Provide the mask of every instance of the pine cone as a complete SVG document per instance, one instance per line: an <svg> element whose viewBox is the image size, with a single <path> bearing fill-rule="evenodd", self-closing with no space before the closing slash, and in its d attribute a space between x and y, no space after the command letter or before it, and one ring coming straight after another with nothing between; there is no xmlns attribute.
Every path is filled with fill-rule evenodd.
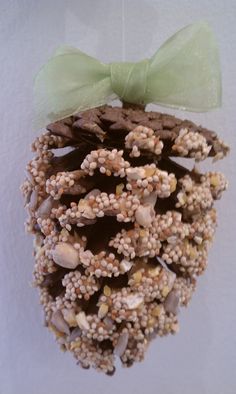
<svg viewBox="0 0 236 394"><path fill-rule="evenodd" d="M202 174L194 167L190 170L176 163L175 157L191 158L197 162L211 156L215 160L223 158L230 149L214 133L189 121L154 112L146 112L142 107L132 106L122 108L105 106L86 111L49 125L46 132L36 139L32 147L37 156L27 165L28 177L22 186L29 215L26 225L28 231L35 235L34 248L35 263L34 283L39 289L47 327L53 331L62 349L71 351L82 368L93 367L110 375L115 372L115 356L119 357L124 366L131 366L134 362L142 360L149 343L154 337L178 332L178 311L180 306L187 306L196 287L196 279L206 268L208 250L214 235L216 224L216 214L213 204L227 187L227 182L221 173L209 172Z"/></svg>

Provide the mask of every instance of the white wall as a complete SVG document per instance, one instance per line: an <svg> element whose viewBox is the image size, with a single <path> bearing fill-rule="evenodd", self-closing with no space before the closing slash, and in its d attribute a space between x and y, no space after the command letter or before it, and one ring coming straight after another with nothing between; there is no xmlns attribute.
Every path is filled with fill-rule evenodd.
<svg viewBox="0 0 236 394"><path fill-rule="evenodd" d="M235 128L236 99L235 28L236 4L234 0L175 0L127 0L123 2L123 19L121 0L40 0L0 0L0 53L1 58L0 119L1 178L0 271L1 314L0 323L0 394L83 394L118 393L133 394L154 393L177 394L230 394L236 392L236 354L235 327L236 323L235 308L236 295L235 274L235 217L236 209L235 160L236 135ZM83 371L76 366L71 356L60 352L51 335L42 325L42 317L37 292L29 286L33 266L32 249L32 239L24 234L23 224L25 216L22 199L18 189L23 178L25 165L31 156L29 146L36 134L32 127L32 89L34 75L56 47L63 43L74 45L104 61L134 60L151 55L167 37L183 26L199 19L207 19L215 31L220 47L223 78L223 108L207 114L187 114L175 111L181 117L186 117L217 131L232 147L231 156L214 166L226 173L230 181L230 188L219 203L219 225L214 246L211 251L209 266L205 276L199 280L198 289L188 310L183 310L180 317L181 329L177 336L157 340L151 346L144 363L127 370L120 369L112 379L92 371Z"/></svg>

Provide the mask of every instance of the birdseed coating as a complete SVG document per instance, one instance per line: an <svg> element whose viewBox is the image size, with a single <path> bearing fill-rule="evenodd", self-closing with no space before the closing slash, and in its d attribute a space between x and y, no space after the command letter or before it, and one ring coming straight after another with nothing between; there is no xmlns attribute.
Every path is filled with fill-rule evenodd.
<svg viewBox="0 0 236 394"><path fill-rule="evenodd" d="M171 156L190 157L197 162L213 156L213 161L223 158L230 149L215 133L169 115L145 111L141 108L132 106L123 108L104 106L80 113L52 124L31 144L36 156L27 166L27 177L21 188L29 216L26 223L26 230L34 235L34 286L38 286L46 326L54 335L61 350L71 352L80 366L85 369L92 367L112 377L118 358L124 367L129 367L134 363L143 360L149 344L154 338L177 333L179 329L178 315L181 307L188 306L197 285L197 278L206 270L209 247L213 240L217 224L214 201L220 199L228 184L223 174L216 172L198 173L195 166L191 171L173 161ZM65 154L64 147L70 148Z"/></svg>
<svg viewBox="0 0 236 394"><path fill-rule="evenodd" d="M156 216L153 223L153 227L155 228L155 233L159 234L158 235L158 239L162 241L166 241L171 244L175 244L179 239L183 239L189 235L189 224L182 221L182 214L174 210L172 211L167 211L165 214L157 215Z"/></svg>
<svg viewBox="0 0 236 394"><path fill-rule="evenodd" d="M117 250L117 253L122 255L127 258L133 259L137 256L138 257L143 257L147 256L150 257L154 257L159 254L161 247L161 243L158 237L158 233L156 232L154 227L144 228L135 223L135 227L132 229L127 231L122 229L120 233L117 233L115 238L110 241L109 245Z"/></svg>
<svg viewBox="0 0 236 394"><path fill-rule="evenodd" d="M83 170L91 176L93 175L95 170L99 169L100 173L110 176L113 174L114 176L125 177L125 169L130 166L129 162L123 159L123 150L118 151L116 148L111 151L106 149L99 149L91 151L84 160L81 165L81 169Z"/></svg>
<svg viewBox="0 0 236 394"><path fill-rule="evenodd" d="M34 276L35 282L34 280L34 285L39 286L43 281L45 276L52 273L57 271L57 266L53 260L46 255L46 250L45 246L39 247L35 246L34 252L35 264Z"/></svg>
<svg viewBox="0 0 236 394"><path fill-rule="evenodd" d="M87 191L85 187L80 183L80 179L84 177L85 177L85 172L80 170L76 170L78 171L57 173L56 175L52 175L46 182L46 192L52 196L54 200L59 200L62 195L65 194L69 194L76 195L85 193Z"/></svg>
<svg viewBox="0 0 236 394"><path fill-rule="evenodd" d="M129 276L130 278L128 283L132 290L139 292L144 295L144 301L148 303L154 301L155 299L163 302L168 294L171 290L173 286L174 282L176 278L176 274L172 273L171 271L167 270L160 266L154 267L148 267L147 263L145 266L137 270Z"/></svg>
<svg viewBox="0 0 236 394"><path fill-rule="evenodd" d="M174 263L179 266L180 271L183 273L187 273L189 276L194 278L199 275L203 273L206 267L207 263L207 259L208 245L207 241L206 241L200 245L194 245L187 240L183 241L175 244L169 244L163 245L163 251L162 258L166 263L170 265Z"/></svg>
<svg viewBox="0 0 236 394"><path fill-rule="evenodd" d="M126 136L125 141L125 147L132 150L130 153L130 157L138 157L142 154L141 153L142 150L146 150L152 152L156 155L160 155L162 151L164 145L162 141L160 141L159 137L156 137L154 132L155 131L150 128L145 127L141 126L138 126Z"/></svg>
<svg viewBox="0 0 236 394"><path fill-rule="evenodd" d="M99 290L97 289L99 288L95 279L91 276L83 275L78 271L72 271L65 275L62 281L62 285L66 288L65 297L67 299L74 301L77 299L84 298L88 301L92 294Z"/></svg>
<svg viewBox="0 0 236 394"><path fill-rule="evenodd" d="M222 173L212 172L207 172L201 176L201 183L204 184L208 183L208 184L210 187L211 192L213 199L215 199L216 200L221 198L223 192L227 189L228 185L228 182L225 177Z"/></svg>
<svg viewBox="0 0 236 394"><path fill-rule="evenodd" d="M64 148L69 142L70 141L66 138L61 136L53 135L49 132L45 132L34 141L31 147L33 152L36 152L40 154L42 151L46 151L50 149Z"/></svg>
<svg viewBox="0 0 236 394"><path fill-rule="evenodd" d="M207 180L205 180L205 177L201 177L201 181L198 182L192 179L190 175L185 175L183 178L179 179L178 184L180 186L180 190L177 195L177 199L176 208L182 208L184 213L189 214L198 214L206 210L211 208L213 204L213 198L211 189Z"/></svg>
<svg viewBox="0 0 236 394"><path fill-rule="evenodd" d="M123 321L130 321L135 322L140 315L141 317L142 312L142 308L144 301L144 295L138 292L133 292L131 288L127 287L120 290L114 290L108 295L102 294L99 299L98 303L100 314L105 308L106 312L107 310L106 315L118 323L120 323Z"/></svg>
<svg viewBox="0 0 236 394"><path fill-rule="evenodd" d="M59 221L61 226L71 229L71 225L75 225L79 227L82 227L86 225L95 223L97 219L106 216L116 216L117 220L121 222L130 222L135 220L135 213L140 203L140 200L130 192L122 192L123 184L119 184L116 188L116 193L108 194L95 189L83 198L80 199L78 203L70 202L70 209L65 206L60 206L56 208L52 212Z"/></svg>
<svg viewBox="0 0 236 394"><path fill-rule="evenodd" d="M200 133L191 131L186 128L180 130L178 137L175 139L173 147L172 146L173 151L177 151L180 156L188 156L194 158L197 162L200 161L204 160L208 155L211 149L211 146L207 144L207 142L206 138L202 135Z"/></svg>
<svg viewBox="0 0 236 394"><path fill-rule="evenodd" d="M170 194L174 192L176 188L176 179L174 174L163 171L157 168L155 164L150 164L142 167L130 168L127 169L126 172L128 182L126 186L127 189L133 191L131 192L141 198L145 197L149 195L153 192L155 192L159 198L166 198L170 196Z"/></svg>
<svg viewBox="0 0 236 394"><path fill-rule="evenodd" d="M196 285L196 280L192 278L188 277L177 277L174 283L173 288L175 290L179 297L179 302L180 306L188 306L189 303L192 297L193 292L195 291Z"/></svg>

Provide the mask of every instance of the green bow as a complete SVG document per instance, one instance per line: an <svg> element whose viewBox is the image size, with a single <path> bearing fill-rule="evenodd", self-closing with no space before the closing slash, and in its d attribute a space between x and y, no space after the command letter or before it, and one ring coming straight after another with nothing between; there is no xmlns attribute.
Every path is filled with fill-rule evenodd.
<svg viewBox="0 0 236 394"><path fill-rule="evenodd" d="M123 62L119 63L104 64L75 48L67 47L60 48L40 71L35 80L35 90L37 117L38 125L42 126L81 111L105 104L114 99L119 98L123 101L135 104L155 103L166 106L193 111L206 111L221 106L221 78L218 51L213 33L207 23L200 22L188 26L179 31L166 41L154 55L149 59L134 63Z"/></svg>

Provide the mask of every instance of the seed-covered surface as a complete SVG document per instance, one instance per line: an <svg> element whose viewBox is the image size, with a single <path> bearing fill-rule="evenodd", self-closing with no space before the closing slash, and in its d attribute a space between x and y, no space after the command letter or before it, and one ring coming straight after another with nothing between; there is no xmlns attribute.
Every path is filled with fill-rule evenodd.
<svg viewBox="0 0 236 394"><path fill-rule="evenodd" d="M113 107L105 106L80 113L48 126L48 130L36 139L32 146L36 156L27 166L27 178L22 186L22 190L29 215L26 225L26 230L34 235L34 285L40 289L40 299L45 315L46 325L54 334L62 350L72 352L79 365L86 369L92 367L113 376L117 357L126 368L143 359L148 345L155 337L177 332L179 328L178 315L180 308L189 304L197 283L197 278L206 270L209 247L213 239L216 226L216 212L213 205L227 187L227 182L223 174L215 172L200 173L195 168L188 170L174 161L174 157L188 157L197 162L213 156L213 161L223 158L229 150L226 144L213 132L197 126L189 121L154 112L146 112L140 107Z"/></svg>

